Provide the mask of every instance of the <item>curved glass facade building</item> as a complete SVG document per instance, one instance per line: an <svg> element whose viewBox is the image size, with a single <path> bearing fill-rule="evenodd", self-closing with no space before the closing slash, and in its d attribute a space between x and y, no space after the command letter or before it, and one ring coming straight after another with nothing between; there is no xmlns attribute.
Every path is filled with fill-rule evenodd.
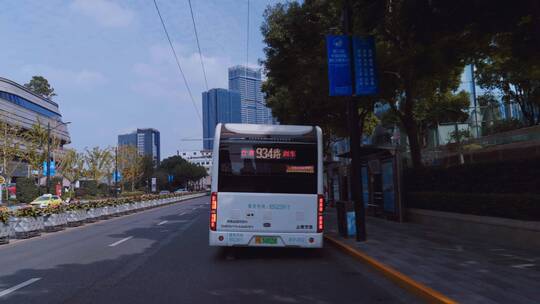
<svg viewBox="0 0 540 304"><path fill-rule="evenodd" d="M62 116L60 113L58 104L50 100L32 92L23 86L16 83L10 80L0 77L0 121L4 121L20 127L24 129L29 129L35 124L39 123L46 127L49 122L52 129L51 135L61 140L62 145L67 144L71 142L69 133L66 125L62 125Z"/></svg>

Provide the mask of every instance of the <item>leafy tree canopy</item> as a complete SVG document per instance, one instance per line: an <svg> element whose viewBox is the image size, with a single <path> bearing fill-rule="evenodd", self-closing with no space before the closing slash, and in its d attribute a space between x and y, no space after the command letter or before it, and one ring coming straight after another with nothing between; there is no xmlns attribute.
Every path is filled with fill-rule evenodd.
<svg viewBox="0 0 540 304"><path fill-rule="evenodd" d="M42 76L33 76L29 83L24 84L24 86L32 91L37 94L49 99L53 99L51 98L58 95L54 92L54 89L49 83L47 79Z"/></svg>

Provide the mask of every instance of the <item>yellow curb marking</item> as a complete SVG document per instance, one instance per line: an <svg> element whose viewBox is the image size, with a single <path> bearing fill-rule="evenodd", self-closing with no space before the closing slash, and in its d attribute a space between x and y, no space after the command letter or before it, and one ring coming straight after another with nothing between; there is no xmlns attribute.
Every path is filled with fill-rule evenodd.
<svg viewBox="0 0 540 304"><path fill-rule="evenodd" d="M401 286L425 299L430 303L458 304L458 303L437 291L421 283L416 281L400 272L376 260L357 249L350 246L330 236L326 235L323 237L337 247L352 256L373 267Z"/></svg>

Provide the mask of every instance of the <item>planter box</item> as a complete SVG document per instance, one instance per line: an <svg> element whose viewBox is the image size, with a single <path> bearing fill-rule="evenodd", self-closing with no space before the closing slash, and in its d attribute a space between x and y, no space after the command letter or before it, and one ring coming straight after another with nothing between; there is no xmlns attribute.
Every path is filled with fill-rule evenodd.
<svg viewBox="0 0 540 304"><path fill-rule="evenodd" d="M13 236L17 238L28 238L40 235L43 228L44 228L43 223L43 217L11 217L9 220L10 232L10 236Z"/></svg>
<svg viewBox="0 0 540 304"><path fill-rule="evenodd" d="M58 214L52 214L44 216L43 219L44 231L48 232L52 232L59 231L64 229L67 222L66 214L65 213L62 213Z"/></svg>
<svg viewBox="0 0 540 304"><path fill-rule="evenodd" d="M85 218L86 217L82 218L80 210L69 210L71 211L66 211L67 219L67 225L70 227L76 227L82 225Z"/></svg>
<svg viewBox="0 0 540 304"><path fill-rule="evenodd" d="M86 211L86 218L85 222L89 223L96 222L98 217L99 217L98 213L96 208L92 208Z"/></svg>
<svg viewBox="0 0 540 304"><path fill-rule="evenodd" d="M110 214L109 207L107 206L103 207L101 207L101 210L100 219L106 219L110 218Z"/></svg>
<svg viewBox="0 0 540 304"><path fill-rule="evenodd" d="M9 224L5 224L2 222L0 222L0 244L5 244L9 243L10 228Z"/></svg>
<svg viewBox="0 0 540 304"><path fill-rule="evenodd" d="M109 206L108 208L109 212L109 216L110 215L114 217L117 217L122 215L122 213L120 205L115 205L117 206Z"/></svg>

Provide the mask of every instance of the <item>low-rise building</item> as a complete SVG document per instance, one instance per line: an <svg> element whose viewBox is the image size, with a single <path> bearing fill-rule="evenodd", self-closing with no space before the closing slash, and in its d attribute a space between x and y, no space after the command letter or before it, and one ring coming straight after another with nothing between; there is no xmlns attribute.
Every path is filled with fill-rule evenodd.
<svg viewBox="0 0 540 304"><path fill-rule="evenodd" d="M211 183L212 154L212 150L188 150L184 151L178 151L178 155L185 159L190 163L202 166L206 169L208 176L204 178L199 181L199 185L205 188L209 188Z"/></svg>

